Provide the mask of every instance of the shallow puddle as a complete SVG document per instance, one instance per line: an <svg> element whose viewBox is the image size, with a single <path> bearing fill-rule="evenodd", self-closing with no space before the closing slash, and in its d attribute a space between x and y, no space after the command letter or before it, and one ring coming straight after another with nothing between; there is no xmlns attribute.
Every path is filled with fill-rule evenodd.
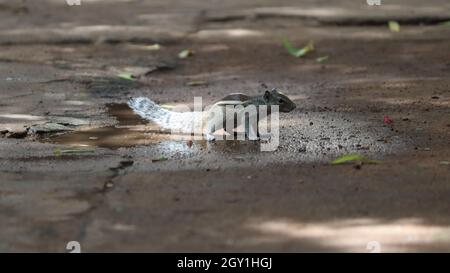
<svg viewBox="0 0 450 273"><path fill-rule="evenodd" d="M118 123L112 126L75 131L59 135L52 136L42 141L57 144L86 147L98 147L116 149L123 147L131 147L139 145L155 146L156 145L165 150L170 151L185 152L202 149L215 150L218 152L228 152L239 151L239 153L259 152L259 143L252 141L217 141L213 143L209 143L205 140L196 140L190 141L193 137L186 135L171 134L168 132L164 132L156 125L142 119L138 116L129 108L127 104L109 104L107 107L107 114L116 118Z"/></svg>

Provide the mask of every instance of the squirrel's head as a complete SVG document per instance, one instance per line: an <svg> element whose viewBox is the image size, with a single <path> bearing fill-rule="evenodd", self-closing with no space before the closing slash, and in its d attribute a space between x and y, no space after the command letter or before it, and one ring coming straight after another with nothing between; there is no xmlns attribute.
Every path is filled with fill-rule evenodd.
<svg viewBox="0 0 450 273"><path fill-rule="evenodd" d="M282 112L289 112L296 108L296 104L293 102L285 95L275 89L272 89L272 91L265 91L264 98L265 102L266 101L267 105L279 105L279 111Z"/></svg>

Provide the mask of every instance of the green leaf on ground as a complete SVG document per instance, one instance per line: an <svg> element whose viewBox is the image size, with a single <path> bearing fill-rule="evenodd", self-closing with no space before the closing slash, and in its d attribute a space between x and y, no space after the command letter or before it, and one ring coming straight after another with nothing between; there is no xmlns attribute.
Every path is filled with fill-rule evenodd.
<svg viewBox="0 0 450 273"><path fill-rule="evenodd" d="M450 21L445 21L447 22L442 22L441 25L444 26L450 26Z"/></svg>
<svg viewBox="0 0 450 273"><path fill-rule="evenodd" d="M168 160L169 159L163 156L161 156L161 157L156 159L152 159L152 162L159 162Z"/></svg>
<svg viewBox="0 0 450 273"><path fill-rule="evenodd" d="M440 161L440 165L450 165L450 161Z"/></svg>
<svg viewBox="0 0 450 273"><path fill-rule="evenodd" d="M192 50L188 49L181 51L178 55L179 58L182 59L183 59L193 56L193 54L194 54Z"/></svg>
<svg viewBox="0 0 450 273"><path fill-rule="evenodd" d="M205 81L189 81L191 82L187 82L186 85L189 86L202 86L207 84L207 82Z"/></svg>
<svg viewBox="0 0 450 273"><path fill-rule="evenodd" d="M158 44L152 44L154 45L149 45L144 47L144 49L154 51L162 49L160 48L162 47Z"/></svg>
<svg viewBox="0 0 450 273"><path fill-rule="evenodd" d="M298 58L304 56L310 52L314 51L314 42L312 41L309 42L305 47L301 48L296 48L286 39L284 39L283 42L284 47L286 48L290 55L291 55Z"/></svg>
<svg viewBox="0 0 450 273"><path fill-rule="evenodd" d="M164 104L165 105L161 105L161 107L168 110L171 110L176 107L174 105Z"/></svg>
<svg viewBox="0 0 450 273"><path fill-rule="evenodd" d="M354 162L362 162L370 164L377 164L381 162L379 161L371 160L361 155L356 154L353 154L349 155L345 155L340 157L336 159L331 162L332 165L336 165Z"/></svg>
<svg viewBox="0 0 450 273"><path fill-rule="evenodd" d="M123 74L119 74L118 77L122 79L133 81L137 78L131 74L125 73L121 73Z"/></svg>
<svg viewBox="0 0 450 273"><path fill-rule="evenodd" d="M318 57L316 60L317 63L322 63L326 62L329 58L329 56L321 56L323 57Z"/></svg>
<svg viewBox="0 0 450 273"><path fill-rule="evenodd" d="M56 156L69 155L79 155L88 153L92 153L96 151L93 149L61 149L59 148L55 150L54 153Z"/></svg>
<svg viewBox="0 0 450 273"><path fill-rule="evenodd" d="M389 21L388 24L389 29L393 32L400 32L400 24L398 22L394 21Z"/></svg>

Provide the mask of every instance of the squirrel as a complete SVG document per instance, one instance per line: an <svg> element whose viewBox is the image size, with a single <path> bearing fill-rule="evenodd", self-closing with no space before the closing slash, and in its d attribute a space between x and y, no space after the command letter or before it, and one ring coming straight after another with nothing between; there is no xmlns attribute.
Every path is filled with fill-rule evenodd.
<svg viewBox="0 0 450 273"><path fill-rule="evenodd" d="M213 134L218 130L228 128L226 125L225 111L228 106L236 107L237 106L242 106L238 112L243 110L248 106L254 106L257 112L256 123L252 125L249 124L249 117L245 116L245 136L249 139L254 140L260 137L258 130L259 114L259 106L267 106L267 116L271 115L270 110L273 105L278 106L280 112L290 112L296 108L296 104L290 100L287 96L273 88L271 91L265 91L263 95L253 97L240 93L234 93L227 96L212 105L207 111L181 112L176 112L165 109L151 100L144 97L132 98L127 102L130 108L143 119L152 121L164 129L173 130L183 133L192 133L194 124L202 124L200 129L202 133L206 128L206 139L213 142L216 138ZM233 114L234 118L233 130L242 124L242 120L238 120Z"/></svg>

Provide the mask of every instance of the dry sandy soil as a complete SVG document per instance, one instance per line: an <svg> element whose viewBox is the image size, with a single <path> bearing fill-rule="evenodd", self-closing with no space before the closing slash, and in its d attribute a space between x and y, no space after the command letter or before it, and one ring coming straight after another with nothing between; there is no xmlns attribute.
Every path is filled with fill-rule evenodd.
<svg viewBox="0 0 450 273"><path fill-rule="evenodd" d="M387 1L378 7L370 7L363 1L262 1L162 1L82 1L82 5L69 7L62 0L22 1L0 0L0 240L0 252L66 252L67 241L79 241L84 252L176 251L337 252L369 252L374 240L382 252L450 251L450 27L441 23L450 20L450 4L446 1ZM206 105L234 91L259 95L267 88L277 88L290 96L298 106L293 112L281 114L280 146L273 152L260 152L260 143L247 141L189 142L175 137L157 134L124 105L129 97L144 95L166 105L192 104L195 96L201 96ZM289 55L281 43L285 37L298 47L314 40L316 50L300 59ZM347 154L359 154L380 163L332 165L331 160ZM400 22L401 32L392 32L386 25L391 19ZM178 53L186 49L194 50L194 56L178 59ZM118 74L134 74L135 80L121 79ZM318 63L316 58L328 55L326 62ZM387 115L394 124L383 122ZM83 150L71 154L68 149Z"/></svg>

